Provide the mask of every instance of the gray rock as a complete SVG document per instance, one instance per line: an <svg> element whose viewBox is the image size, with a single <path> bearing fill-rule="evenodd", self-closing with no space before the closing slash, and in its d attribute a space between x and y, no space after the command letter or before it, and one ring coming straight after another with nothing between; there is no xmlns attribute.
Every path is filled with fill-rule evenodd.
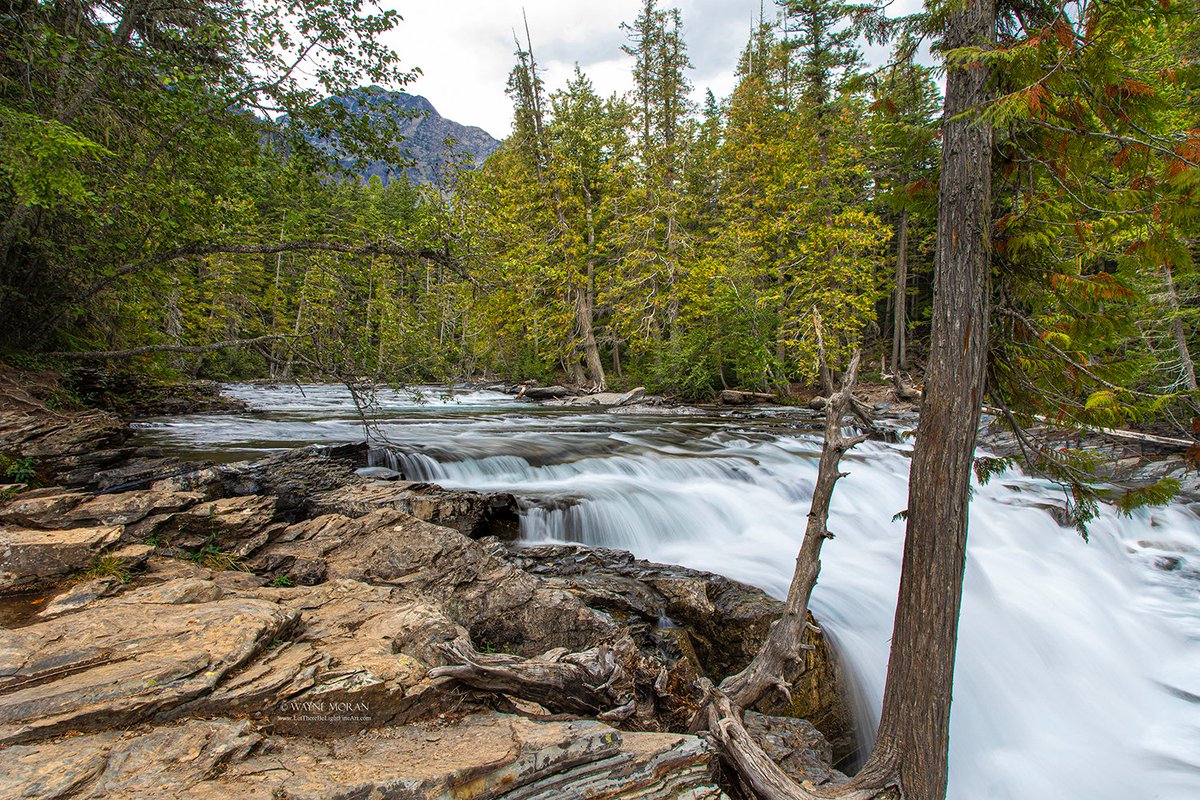
<svg viewBox="0 0 1200 800"><path fill-rule="evenodd" d="M747 730L768 756L787 774L798 783L810 782L817 785L842 778L841 774L833 770L833 754L829 743L813 724L806 720L793 717L768 716L749 710L744 716L744 723Z"/></svg>
<svg viewBox="0 0 1200 800"><path fill-rule="evenodd" d="M365 481L313 494L309 502L314 515L335 514L356 517L381 509L392 509L402 511L421 520L448 527L475 538L491 535L513 540L519 535L519 511L515 497L508 493L483 493L466 490L445 489L434 484L397 481Z"/></svg>
<svg viewBox="0 0 1200 800"><path fill-rule="evenodd" d="M362 478L376 480L392 481L401 479L403 477L401 473L385 467L376 466L358 468L354 473Z"/></svg>
<svg viewBox="0 0 1200 800"><path fill-rule="evenodd" d="M569 593L545 586L543 582L512 566L484 546L452 530L386 508L356 518L328 515L292 525L250 561L254 570L289 577L294 583L314 583L320 580L350 579L370 584L396 587L409 596L440 605L449 617L465 627L479 646L533 656L559 646L579 651L617 634L619 629L607 615L589 608Z"/></svg>
<svg viewBox="0 0 1200 800"><path fill-rule="evenodd" d="M630 628L642 651L661 653L665 658L690 660L697 671L717 681L744 668L758 651L773 621L782 613L782 603L754 587L706 572L638 560L626 551L572 545L541 545L498 549L512 564L545 580L549 586L569 591L585 604L612 614ZM782 698L770 697L760 703L760 710L813 720L832 744L839 760L854 750L853 720L846 702L836 656L824 636L809 631L805 641L816 649L805 653L805 668L792 687L793 703L784 706Z"/></svg>

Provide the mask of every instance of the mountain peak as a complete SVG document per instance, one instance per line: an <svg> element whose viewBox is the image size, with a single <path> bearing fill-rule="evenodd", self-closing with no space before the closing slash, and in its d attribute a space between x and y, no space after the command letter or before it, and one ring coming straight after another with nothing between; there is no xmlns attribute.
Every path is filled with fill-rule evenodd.
<svg viewBox="0 0 1200 800"><path fill-rule="evenodd" d="M372 162L361 172L364 181L376 176L386 183L402 172L413 184L432 184L437 182L439 173L444 166L463 154L469 154L477 167L500 146L500 142L479 127L463 125L442 116L428 99L422 96L368 85L341 96L330 97L328 101L340 103L353 114L370 117L383 114L396 114L400 133L396 142L414 163L401 167L383 162ZM329 150L335 150L325 139L314 139L315 143ZM454 142L452 150L446 147L447 138Z"/></svg>

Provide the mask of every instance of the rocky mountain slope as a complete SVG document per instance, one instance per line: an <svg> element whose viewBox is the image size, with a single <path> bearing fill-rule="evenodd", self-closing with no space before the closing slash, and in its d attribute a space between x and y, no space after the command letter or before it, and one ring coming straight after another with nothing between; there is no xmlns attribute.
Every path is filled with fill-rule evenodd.
<svg viewBox="0 0 1200 800"><path fill-rule="evenodd" d="M365 181L376 175L386 184L401 173L415 184L436 184L443 167L467 155L477 167L500 146L500 142L479 127L467 126L443 117L427 99L421 96L370 87L342 97L331 98L332 102L342 103L351 114L375 120L387 115L395 119L399 134L396 143L401 145L411 162L407 165L396 165L372 160L361 173ZM335 149L329 140L312 137L313 142L327 151ZM342 158L343 163L349 165L349 159Z"/></svg>

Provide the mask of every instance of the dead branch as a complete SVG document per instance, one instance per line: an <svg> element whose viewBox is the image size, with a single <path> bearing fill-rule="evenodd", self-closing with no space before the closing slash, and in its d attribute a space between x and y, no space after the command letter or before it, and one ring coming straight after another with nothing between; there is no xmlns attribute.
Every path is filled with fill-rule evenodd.
<svg viewBox="0 0 1200 800"><path fill-rule="evenodd" d="M584 652L572 653L560 648L530 659L508 654L488 654L477 651L468 640L459 639L443 646L443 651L454 664L429 670L429 677L452 677L476 689L504 693L535 702L555 712L592 716L611 722L621 721L633 715L636 703L632 680L612 647L602 645Z"/></svg>
<svg viewBox="0 0 1200 800"><path fill-rule="evenodd" d="M47 353L46 355L71 360L105 360L125 358L156 353L200 354L234 347L247 346L275 340L287 340L298 338L290 334L272 334L245 339L228 340L201 346L169 345L149 345L121 350L109 351L76 352L68 351Z"/></svg>

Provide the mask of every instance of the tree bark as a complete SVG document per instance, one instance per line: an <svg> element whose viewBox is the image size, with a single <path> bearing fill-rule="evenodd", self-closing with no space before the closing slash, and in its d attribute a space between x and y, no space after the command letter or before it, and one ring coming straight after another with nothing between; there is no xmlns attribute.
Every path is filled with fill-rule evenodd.
<svg viewBox="0 0 1200 800"><path fill-rule="evenodd" d="M901 213L897 224L897 250L895 280L894 325L892 348L892 370L896 374L897 385L899 385L899 371L907 367L907 355L906 340L907 318L908 241L908 212L905 208Z"/></svg>
<svg viewBox="0 0 1200 800"><path fill-rule="evenodd" d="M958 622L962 596L970 477L984 388L989 316L992 129L989 125L963 116L988 98L989 72L979 63L950 69L947 76L935 267L933 312L925 395L911 468L907 532L880 729L865 772L895 771L905 800L943 800L946 790L949 723ZM995 0L970 0L948 17L944 47L988 46L995 39Z"/></svg>
<svg viewBox="0 0 1200 800"><path fill-rule="evenodd" d="M592 204L592 196L585 185L584 189L587 232L587 244L588 250L586 260L585 285L578 295L578 322L583 336L584 354L591 382L598 389L603 389L605 385L605 376L594 328L595 284L595 228Z"/></svg>
<svg viewBox="0 0 1200 800"><path fill-rule="evenodd" d="M1172 316L1171 325L1172 333L1181 363L1182 379L1185 386L1188 390L1195 392L1198 388L1195 364L1189 349L1186 332L1180 315L1181 311L1180 302L1170 265L1164 262L1162 269L1168 302Z"/></svg>

